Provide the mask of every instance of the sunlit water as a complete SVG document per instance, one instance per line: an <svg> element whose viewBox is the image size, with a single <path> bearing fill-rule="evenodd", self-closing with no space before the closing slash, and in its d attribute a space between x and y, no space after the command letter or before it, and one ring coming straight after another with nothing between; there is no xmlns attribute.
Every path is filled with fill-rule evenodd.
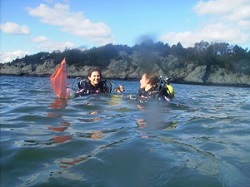
<svg viewBox="0 0 250 187"><path fill-rule="evenodd" d="M250 185L250 88L243 88L185 85L174 84L176 95L175 99L169 103L138 108L136 101L126 98L131 94L136 94L139 84L133 81L112 81L115 85L122 84L126 87L126 95L95 95L67 100L57 99L51 89L49 78L0 76L1 88L1 134L0 138L1 146L1 187L18 186L100 186L106 187L181 186L245 187ZM70 79L71 84L74 79Z"/></svg>

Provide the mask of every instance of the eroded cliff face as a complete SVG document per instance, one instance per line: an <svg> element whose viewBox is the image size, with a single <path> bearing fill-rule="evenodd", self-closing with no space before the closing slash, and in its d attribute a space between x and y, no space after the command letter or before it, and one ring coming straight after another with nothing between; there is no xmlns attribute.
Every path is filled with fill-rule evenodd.
<svg viewBox="0 0 250 187"><path fill-rule="evenodd" d="M217 84L221 85L244 86L250 86L250 75L239 74L235 74L217 66L198 65L192 62L188 62L184 63L179 61L179 59L171 55L166 58L162 58L157 61L157 63L152 64L146 64L138 63L136 57L128 58L123 58L119 60L111 60L110 64L106 68L102 69L103 77L111 79L139 79L143 72L146 67L155 72L156 72L160 75L166 76L171 78L173 82L180 83L203 84ZM15 65L6 64L2 64L0 70L0 75L18 75L41 76L48 76L52 74L57 67L53 61L54 60L47 60L42 64L36 64L36 63L27 65L24 63L19 63ZM67 67L68 75L70 77L86 77L88 70L93 66L78 66L72 65Z"/></svg>

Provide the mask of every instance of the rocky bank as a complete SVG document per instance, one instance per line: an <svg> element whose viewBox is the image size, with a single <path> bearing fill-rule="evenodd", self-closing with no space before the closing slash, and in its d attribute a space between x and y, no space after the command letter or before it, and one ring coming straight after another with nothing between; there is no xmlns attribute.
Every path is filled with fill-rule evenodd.
<svg viewBox="0 0 250 187"><path fill-rule="evenodd" d="M144 64L143 67L136 61L136 57L130 58L123 58L119 60L111 60L109 65L105 68L102 69L103 77L111 79L122 79L126 80L133 79L139 79L145 68L149 68L156 72L160 75L166 76L171 78L172 82L179 83L195 84L218 85L241 86L245 86L250 87L250 75L240 74L236 74L214 65L207 66L205 65L198 65L193 62L188 62L184 63L180 61L177 57L170 55L166 58L162 58L157 61L157 63L151 64ZM0 75L16 75L39 76L48 76L52 74L58 65L55 64L53 60L47 60L42 64L36 64L36 63L27 65L23 62L13 65L9 64L1 64L0 69ZM78 66L72 65L67 67L68 75L70 77L86 77L88 70L91 66Z"/></svg>

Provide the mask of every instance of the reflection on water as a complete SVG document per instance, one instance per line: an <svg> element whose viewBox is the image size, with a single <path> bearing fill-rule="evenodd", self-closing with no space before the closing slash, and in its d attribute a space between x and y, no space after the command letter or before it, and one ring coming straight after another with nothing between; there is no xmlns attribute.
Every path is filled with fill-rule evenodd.
<svg viewBox="0 0 250 187"><path fill-rule="evenodd" d="M55 109L53 112L49 112L48 115L48 117L62 118L62 113L61 115L60 109L63 109L67 107L67 102L69 101L65 99L61 99L57 98L51 103L50 108ZM54 132L63 132L68 129L68 128L70 125L70 123L66 121L62 121L61 123L60 121L60 126L49 126L48 129ZM73 136L71 135L57 135L50 139L51 142L56 143L63 143L72 139ZM57 110L59 111L56 111Z"/></svg>
<svg viewBox="0 0 250 187"><path fill-rule="evenodd" d="M0 97L1 101L0 111L1 115L1 186L130 186L230 186L248 186L250 173L250 160L249 153L250 129L249 125L250 95L248 88L212 87L185 85L175 85L176 97L174 101L160 105L138 106L135 100L130 99L129 93L113 95L95 95L67 100L68 99L55 99L49 84L49 78L21 77L19 81L15 79L15 84L21 85L11 97L8 92L13 86L13 77L6 77L2 76L1 81L4 91ZM136 82L116 82L132 92L133 88L138 86Z"/></svg>
<svg viewBox="0 0 250 187"><path fill-rule="evenodd" d="M68 100L67 99L63 99L57 98L51 103L50 107L54 109L61 109L66 107L67 105Z"/></svg>

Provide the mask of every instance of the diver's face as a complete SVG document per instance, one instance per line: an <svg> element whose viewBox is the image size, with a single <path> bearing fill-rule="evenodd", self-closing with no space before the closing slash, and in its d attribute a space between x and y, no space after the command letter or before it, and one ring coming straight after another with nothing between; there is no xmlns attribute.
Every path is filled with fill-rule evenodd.
<svg viewBox="0 0 250 187"><path fill-rule="evenodd" d="M121 92L124 92L125 90L123 86L121 85L120 84L119 88Z"/></svg>
<svg viewBox="0 0 250 187"><path fill-rule="evenodd" d="M100 81L100 73L97 71L93 71L91 74L91 76L88 76L88 78L91 84L94 86L98 85L98 84Z"/></svg>
<svg viewBox="0 0 250 187"><path fill-rule="evenodd" d="M149 79L146 78L146 74L143 74L140 81L140 87L141 89L145 88L148 83L149 83Z"/></svg>

